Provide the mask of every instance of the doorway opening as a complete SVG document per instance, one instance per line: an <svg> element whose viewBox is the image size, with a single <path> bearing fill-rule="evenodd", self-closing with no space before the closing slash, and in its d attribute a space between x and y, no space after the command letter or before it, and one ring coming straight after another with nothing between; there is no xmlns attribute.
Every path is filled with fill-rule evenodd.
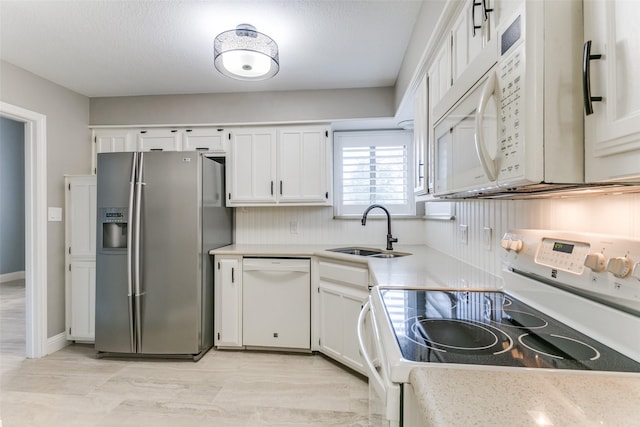
<svg viewBox="0 0 640 427"><path fill-rule="evenodd" d="M27 358L39 358L47 354L47 237L46 158L46 116L17 106L0 101L0 116L19 122L24 123L25 189L25 292L25 345Z"/></svg>

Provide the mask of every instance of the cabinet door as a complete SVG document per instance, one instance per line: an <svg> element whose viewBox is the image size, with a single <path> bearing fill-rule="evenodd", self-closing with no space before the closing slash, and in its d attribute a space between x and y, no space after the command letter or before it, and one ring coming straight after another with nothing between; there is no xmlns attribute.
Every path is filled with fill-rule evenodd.
<svg viewBox="0 0 640 427"><path fill-rule="evenodd" d="M181 133L176 129L151 129L149 130L141 130L138 134L138 151L181 151Z"/></svg>
<svg viewBox="0 0 640 427"><path fill-rule="evenodd" d="M428 193L427 179L426 176L428 169L428 130L427 79L426 74L422 79L414 95L414 128L413 132L414 148L414 191L416 195L420 195Z"/></svg>
<svg viewBox="0 0 640 427"><path fill-rule="evenodd" d="M66 213L67 217L65 222L67 247L67 253L72 257L78 257L95 258L96 242L96 175L91 176L77 177L67 177L66 181L67 185L67 194Z"/></svg>
<svg viewBox="0 0 640 427"><path fill-rule="evenodd" d="M357 322L360 311L369 293L365 290L360 290L347 286L343 286L320 279L319 292L319 349L322 353L359 372L367 375L359 351L357 333Z"/></svg>
<svg viewBox="0 0 640 427"><path fill-rule="evenodd" d="M93 153L93 160L92 170L97 174L97 154L107 152L125 152L136 151L136 136L134 130L120 129L96 129L94 132L93 142L94 140Z"/></svg>
<svg viewBox="0 0 640 427"><path fill-rule="evenodd" d="M267 203L276 203L276 133L274 128L266 128L262 129L241 129L231 132L231 165L229 169L230 177L227 181L230 189L227 196L228 206L239 206L244 204Z"/></svg>
<svg viewBox="0 0 640 427"><path fill-rule="evenodd" d="M283 203L328 203L329 199L328 160L328 130L324 128L285 128L278 131L278 200Z"/></svg>
<svg viewBox="0 0 640 427"><path fill-rule="evenodd" d="M224 129L218 128L194 128L192 129L185 129L182 134L182 149L185 151L207 151L225 153L227 147L225 136L229 134L224 132Z"/></svg>
<svg viewBox="0 0 640 427"><path fill-rule="evenodd" d="M342 304L342 295L335 290L321 284L319 290L319 335L320 339L319 346L321 352L326 355L340 361L343 350L344 332L344 326Z"/></svg>
<svg viewBox="0 0 640 427"><path fill-rule="evenodd" d="M429 78L429 97L430 113L436 121L447 111L443 108L436 108L443 97L451 86L451 63L450 59L451 51L449 38L447 38L438 51L428 72Z"/></svg>
<svg viewBox="0 0 640 427"><path fill-rule="evenodd" d="M452 27L452 76L454 82L463 74L480 53L488 38L488 20L484 19L483 7L480 1L471 0L467 1L466 5Z"/></svg>
<svg viewBox="0 0 640 427"><path fill-rule="evenodd" d="M77 261L70 264L69 270L70 277L69 284L69 288L67 292L67 338L71 340L88 341L94 341L95 337L95 261Z"/></svg>
<svg viewBox="0 0 640 427"><path fill-rule="evenodd" d="M585 173L587 182L616 180L640 182L640 55L640 33L638 29L638 20L640 16L640 2L619 0L584 0L584 26L585 42L591 41L591 55L603 55L600 59L590 60L591 97L603 97L602 102L593 102L593 114L585 116Z"/></svg>
<svg viewBox="0 0 640 427"><path fill-rule="evenodd" d="M357 331L358 317L368 296L367 292L360 291L345 293L342 298L344 326L343 349L343 356L348 362L350 366L361 372L365 371L364 365L359 350Z"/></svg>
<svg viewBox="0 0 640 427"><path fill-rule="evenodd" d="M239 257L225 257L215 256L214 289L214 345L218 347L242 347L242 286L241 261Z"/></svg>

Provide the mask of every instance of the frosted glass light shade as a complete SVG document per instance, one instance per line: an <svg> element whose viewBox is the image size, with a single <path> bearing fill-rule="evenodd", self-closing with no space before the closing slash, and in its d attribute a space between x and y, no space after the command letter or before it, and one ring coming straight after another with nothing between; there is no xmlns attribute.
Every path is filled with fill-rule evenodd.
<svg viewBox="0 0 640 427"><path fill-rule="evenodd" d="M263 80L273 77L279 70L278 46L274 40L264 34L257 32L253 26L246 24L240 24L236 29L220 33L214 40L214 63L217 70L228 77L240 80Z"/></svg>

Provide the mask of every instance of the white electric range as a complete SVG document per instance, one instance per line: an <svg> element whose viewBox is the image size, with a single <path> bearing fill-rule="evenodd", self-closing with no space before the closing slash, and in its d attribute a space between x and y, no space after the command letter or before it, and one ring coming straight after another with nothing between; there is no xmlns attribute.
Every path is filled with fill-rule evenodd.
<svg viewBox="0 0 640 427"><path fill-rule="evenodd" d="M361 351L369 372L371 421L373 425L402 426L401 388L407 383L411 369L436 364L463 366L473 369L555 369L578 370L588 374L625 372L640 373L640 241L602 235L541 230L512 230L502 240L504 289L443 289L403 288L379 286L372 290L369 303L363 308L359 321L359 334Z"/></svg>

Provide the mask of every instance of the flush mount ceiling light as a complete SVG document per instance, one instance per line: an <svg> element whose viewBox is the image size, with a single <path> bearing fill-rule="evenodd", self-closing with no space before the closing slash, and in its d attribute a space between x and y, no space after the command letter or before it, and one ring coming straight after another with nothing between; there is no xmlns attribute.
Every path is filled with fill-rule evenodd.
<svg viewBox="0 0 640 427"><path fill-rule="evenodd" d="M279 64L278 47L275 41L266 35L256 31L256 28L248 24L240 24L233 30L225 31L216 36L214 43L214 61L216 69L223 74L229 77L240 80L264 80L272 77L279 72Z"/></svg>

